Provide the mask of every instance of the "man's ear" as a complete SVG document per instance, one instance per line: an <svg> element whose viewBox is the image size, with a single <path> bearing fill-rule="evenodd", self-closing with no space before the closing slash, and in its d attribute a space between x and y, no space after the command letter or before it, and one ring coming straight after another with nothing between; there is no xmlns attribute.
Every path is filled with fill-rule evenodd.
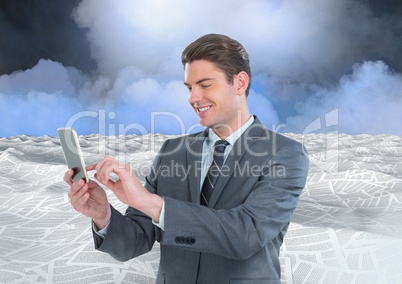
<svg viewBox="0 0 402 284"><path fill-rule="evenodd" d="M249 78L248 74L244 71L240 71L236 76L237 91L237 95L241 95L245 94L249 84Z"/></svg>

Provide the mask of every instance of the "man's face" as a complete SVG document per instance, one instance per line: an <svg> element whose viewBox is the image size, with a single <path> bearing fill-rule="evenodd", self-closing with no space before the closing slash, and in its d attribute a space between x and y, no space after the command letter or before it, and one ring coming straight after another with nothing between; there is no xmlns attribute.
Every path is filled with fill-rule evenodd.
<svg viewBox="0 0 402 284"><path fill-rule="evenodd" d="M238 122L242 101L237 91L237 79L234 75L234 83L229 85L224 73L220 70L211 62L204 60L197 60L185 65L185 84L189 90L189 102L199 117L200 124L207 127L225 127L231 132L237 129L239 121Z"/></svg>

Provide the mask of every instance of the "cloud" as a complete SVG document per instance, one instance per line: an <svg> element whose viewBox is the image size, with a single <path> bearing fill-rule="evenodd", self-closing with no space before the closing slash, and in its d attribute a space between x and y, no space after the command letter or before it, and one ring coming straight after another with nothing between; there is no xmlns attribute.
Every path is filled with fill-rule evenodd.
<svg viewBox="0 0 402 284"><path fill-rule="evenodd" d="M56 129L61 126L66 118L84 107L75 96L77 89L81 83L82 75L78 70L72 67L66 68L59 63L48 60L40 60L36 66L29 70L15 72L10 75L4 75L0 76L0 112L2 117L0 127L0 136L6 136L28 133L42 135L48 133L49 129Z"/></svg>
<svg viewBox="0 0 402 284"><path fill-rule="evenodd" d="M21 94L26 94L32 91L40 91L48 93L58 92L58 91L69 94L73 94L76 93L76 88L81 83L82 75L80 71L72 67L65 67L60 63L42 59L31 69L15 72L10 75L4 75L0 76L0 89L2 93Z"/></svg>
<svg viewBox="0 0 402 284"><path fill-rule="evenodd" d="M60 92L52 93L46 93L38 91L30 91L26 94L22 95L6 95L0 92L0 112L2 117L0 127L0 136L4 137L13 136L19 134L28 134L36 136L47 134L55 135L57 128L63 126L67 117L71 116L83 107L78 100L64 95Z"/></svg>
<svg viewBox="0 0 402 284"><path fill-rule="evenodd" d="M337 121L335 122L342 132L354 134L360 134L364 133L373 134L378 134L389 133L397 135L402 135L402 130L400 123L402 116L402 75L394 72L386 65L382 61L372 62L368 61L361 64L355 64L353 67L353 73L342 77L337 86L331 89L320 88L315 91L313 95L298 104L298 109L299 115L287 118L287 124L288 128L296 132L303 132L306 126L318 118L324 118L326 113L330 113L335 110L337 113ZM323 124L321 129L316 129L319 131L325 131L325 124Z"/></svg>
<svg viewBox="0 0 402 284"><path fill-rule="evenodd" d="M74 124L81 134L95 133L104 130L105 134L118 132L119 127L129 132L151 131L175 134L196 130L197 119L187 102L187 91L182 84L183 74L180 58L182 50L192 41L206 33L224 33L240 41L250 53L253 83L249 99L250 111L258 115L265 124L274 129L285 124L282 130L288 132L303 132L311 122L337 108L339 121L336 126L340 132L355 133L400 133L397 121L400 117L401 96L399 92L402 80L398 68L400 39L397 35L401 19L374 15L367 4L350 0L308 1L282 0L270 1L258 0L242 1L234 0L191 2L185 0L159 1L129 1L83 0L75 9L72 16L79 27L86 30L92 56L97 66L96 72L86 73L50 60L41 60L31 69L0 76L0 95L2 116L7 117L7 125L0 130L1 136L23 133L34 135L53 134L58 125ZM11 109L18 106L25 114L15 114Z"/></svg>
<svg viewBox="0 0 402 284"><path fill-rule="evenodd" d="M250 0L216 1L208 0L198 3L183 0L163 1L158 0L142 1L130 1L124 0L114 3L104 0L84 0L75 11L74 15L79 27L87 28L93 55L98 63L101 74L109 76L113 75L126 66L133 65L147 72L159 72L166 76L180 76L180 53L189 42L206 33L212 32L228 34L243 43L249 52L254 72L267 74L290 81L309 83L322 83L335 82L344 74L348 72L353 64L367 60L375 60L381 58L395 58L397 54L395 46L400 40L396 37L398 29L391 29L389 22L375 17L367 6L357 1L345 0L322 1L318 0L296 1L292 0L274 1Z"/></svg>
<svg viewBox="0 0 402 284"><path fill-rule="evenodd" d="M317 117L330 106L339 109L340 120L339 125L340 131L354 133L365 131L376 133L383 131L394 133L398 130L388 122L389 127L383 128L383 121L374 124L367 110L376 108L375 102L388 102L389 91L379 85L376 90L377 99L366 102L359 96L363 101L359 103L350 98L356 93L346 95L346 90L345 80L352 71L356 77L360 64L368 67L370 60L395 59L398 51L395 47L400 40L397 36L397 29L390 26L391 21L376 17L367 5L356 1L344 0L322 1L318 0L300 1L263 1L259 0L243 1L205 1L191 4L184 0L171 1L167 3L155 0L138 2L120 1L118 6L104 1L84 0L76 10L75 19L80 26L88 29L94 58L99 64L99 70L104 76L112 77L128 66L134 66L143 72L155 74L158 80L173 80L181 77L180 52L190 42L205 33L214 32L228 34L243 43L250 54L253 73L260 88L253 85L255 95L250 98L253 111L264 116L266 124L287 123L287 131L302 131L313 117ZM366 70L366 77L382 76L382 78L393 75L384 71L387 67L383 62L383 68L377 67ZM364 84L365 77L351 79L357 85ZM354 104L353 110L341 101L343 100ZM324 92L336 97L332 100L325 98ZM385 117L389 120L396 115L392 112ZM308 108L308 103L318 103L312 108ZM386 109L395 110L388 103ZM335 88L338 83L341 87Z"/></svg>

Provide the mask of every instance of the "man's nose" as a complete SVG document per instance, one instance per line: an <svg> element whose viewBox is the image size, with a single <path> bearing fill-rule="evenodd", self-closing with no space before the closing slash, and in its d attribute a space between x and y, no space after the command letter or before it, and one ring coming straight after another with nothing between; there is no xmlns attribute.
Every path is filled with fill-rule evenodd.
<svg viewBox="0 0 402 284"><path fill-rule="evenodd" d="M190 92L189 97L189 101L192 105L193 104L202 100L202 95L200 91L195 88L193 88Z"/></svg>

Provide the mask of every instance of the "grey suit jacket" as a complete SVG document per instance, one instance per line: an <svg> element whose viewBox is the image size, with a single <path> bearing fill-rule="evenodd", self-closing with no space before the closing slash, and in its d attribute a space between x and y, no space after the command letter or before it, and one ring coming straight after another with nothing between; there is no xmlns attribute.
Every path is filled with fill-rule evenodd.
<svg viewBox="0 0 402 284"><path fill-rule="evenodd" d="M222 174L218 180L207 207L200 205L200 182L202 145L206 137L207 131L165 141L153 164L153 169L147 177L145 186L149 191L164 197L165 207L165 231L153 225L150 218L130 206L124 216L112 207L112 216L107 235L102 239L94 233L96 248L109 254L118 260L125 261L150 251L155 241L160 242L160 263L156 283L208 283L279 283L280 275L279 250L300 194L305 185L308 168L308 158L305 149L300 143L268 130L256 118L254 122L236 142L225 163Z"/></svg>

